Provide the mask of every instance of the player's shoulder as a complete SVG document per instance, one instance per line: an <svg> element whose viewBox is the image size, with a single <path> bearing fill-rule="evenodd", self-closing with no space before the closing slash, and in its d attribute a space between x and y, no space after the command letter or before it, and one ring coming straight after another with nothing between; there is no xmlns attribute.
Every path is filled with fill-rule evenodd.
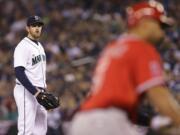
<svg viewBox="0 0 180 135"><path fill-rule="evenodd" d="M17 45L15 48L15 49L22 48L28 48L29 44L28 46L27 38L25 36Z"/></svg>

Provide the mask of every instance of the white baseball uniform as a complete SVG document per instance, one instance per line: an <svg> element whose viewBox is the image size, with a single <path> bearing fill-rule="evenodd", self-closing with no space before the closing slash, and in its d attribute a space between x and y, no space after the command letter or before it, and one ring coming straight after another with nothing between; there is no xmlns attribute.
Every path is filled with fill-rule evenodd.
<svg viewBox="0 0 180 135"><path fill-rule="evenodd" d="M34 96L16 79L16 84L14 90L14 95L18 110L18 115L19 113L18 120L18 135L45 135L47 131L47 112L44 107L39 104ZM14 54L14 67L18 67L21 66L25 68L25 73L27 77L32 84L37 87L46 88L46 59L44 50L42 46L38 41L38 44L37 44L28 38L26 37L22 39L15 49Z"/></svg>
<svg viewBox="0 0 180 135"><path fill-rule="evenodd" d="M88 111L83 111L76 114L72 121L70 129L67 134L70 135L140 135L132 124L130 123L126 113L123 110L111 107L110 108L102 109L96 109Z"/></svg>

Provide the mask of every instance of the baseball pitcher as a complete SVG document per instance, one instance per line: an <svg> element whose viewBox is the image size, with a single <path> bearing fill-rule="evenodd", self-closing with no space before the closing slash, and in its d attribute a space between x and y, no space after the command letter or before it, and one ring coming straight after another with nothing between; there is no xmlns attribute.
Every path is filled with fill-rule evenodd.
<svg viewBox="0 0 180 135"><path fill-rule="evenodd" d="M16 47L14 53L14 66L16 78L16 84L14 90L14 97L17 105L18 113L18 135L46 135L47 129L47 110L53 109L59 106L59 99L51 94L46 92L46 56L42 45L38 40L41 34L42 28L44 24L42 20L39 16L30 16L27 20L27 24L26 29L27 33L27 37L23 38Z"/></svg>

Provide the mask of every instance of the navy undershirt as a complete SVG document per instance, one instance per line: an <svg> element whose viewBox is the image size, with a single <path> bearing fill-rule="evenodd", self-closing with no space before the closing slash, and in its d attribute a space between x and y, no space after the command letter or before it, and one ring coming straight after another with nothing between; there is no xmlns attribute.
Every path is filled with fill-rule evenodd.
<svg viewBox="0 0 180 135"><path fill-rule="evenodd" d="M36 44L38 45L38 41L36 40L30 39L32 38L26 37L28 38Z"/></svg>
<svg viewBox="0 0 180 135"><path fill-rule="evenodd" d="M15 67L15 75L16 77L20 82L28 91L34 95L37 91L36 89L29 80L26 75L24 69L25 71L25 68L21 66L17 66L19 67Z"/></svg>

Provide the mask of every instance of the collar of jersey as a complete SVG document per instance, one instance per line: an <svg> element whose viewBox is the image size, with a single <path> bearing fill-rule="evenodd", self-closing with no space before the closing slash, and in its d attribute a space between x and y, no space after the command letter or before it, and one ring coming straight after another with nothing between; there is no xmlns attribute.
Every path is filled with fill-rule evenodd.
<svg viewBox="0 0 180 135"><path fill-rule="evenodd" d="M31 40L27 37L24 38L24 39L30 42L33 46L38 47L39 46L39 42L38 41L38 45Z"/></svg>

